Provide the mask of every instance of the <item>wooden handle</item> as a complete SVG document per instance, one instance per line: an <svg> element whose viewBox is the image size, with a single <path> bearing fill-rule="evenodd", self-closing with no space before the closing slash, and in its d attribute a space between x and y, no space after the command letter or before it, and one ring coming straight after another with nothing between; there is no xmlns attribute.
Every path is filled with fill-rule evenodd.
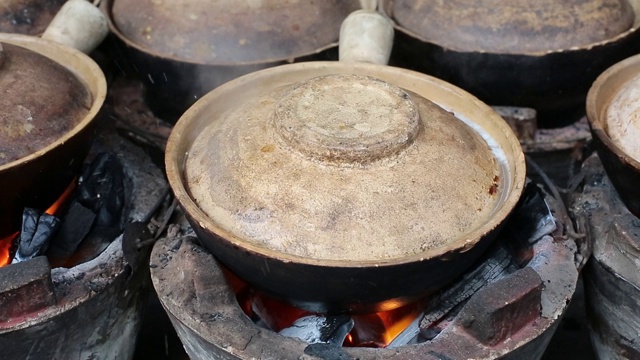
<svg viewBox="0 0 640 360"><path fill-rule="evenodd" d="M394 35L394 29L391 20L385 16L373 10L357 10L350 14L343 22L340 31L339 56L340 61L349 62L364 62L382 64L387 64L390 56Z"/></svg>
<svg viewBox="0 0 640 360"><path fill-rule="evenodd" d="M99 45L109 32L107 21L103 13L89 1L83 0L69 0L61 8L43 34L42 38L64 44L77 49L85 53L89 53Z"/></svg>

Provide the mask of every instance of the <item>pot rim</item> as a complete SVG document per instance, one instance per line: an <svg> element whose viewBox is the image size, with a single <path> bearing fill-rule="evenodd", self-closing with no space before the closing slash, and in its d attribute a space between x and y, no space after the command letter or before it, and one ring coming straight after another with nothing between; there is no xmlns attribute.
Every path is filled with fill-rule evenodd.
<svg viewBox="0 0 640 360"><path fill-rule="evenodd" d="M620 88L633 79L634 74L636 76L640 75L640 54L628 58L615 64L599 75L589 90L586 101L586 107L587 117L593 134L612 152L624 163L629 165L640 173L640 161L635 159L630 156L619 146L612 140L606 130L607 125L605 113L611 103L613 97L620 92Z"/></svg>
<svg viewBox="0 0 640 360"><path fill-rule="evenodd" d="M16 45L44 56L64 67L75 75L92 96L91 106L84 118L72 129L61 136L52 143L24 157L0 166L0 173L12 168L25 165L47 153L66 144L71 139L88 127L97 117L106 98L107 92L107 85L105 76L100 67L87 55L73 48L34 36L17 34L0 33L0 42Z"/></svg>
<svg viewBox="0 0 640 360"><path fill-rule="evenodd" d="M488 106L470 94L457 87L436 78L413 71L382 65L360 63L318 62L320 61L283 65L255 72L233 80L211 91L196 102L177 122L167 142L165 162L168 179L176 197L193 222L237 248L286 263L290 262L315 266L330 266L348 268L359 268L388 266L416 262L467 251L472 248L488 233L499 226L508 216L516 206L524 187L526 173L524 155L517 139L505 121ZM186 138L192 123L196 122L198 115L208 110L209 105L218 101L221 96L243 87L249 87L267 78L287 77L285 81L292 83L300 80L296 73L307 78L333 73L344 73L345 71L374 76L383 74L392 79L399 75L415 86L429 87L444 94L445 98L456 99L471 103L478 118L488 117L494 133L498 133L509 146L501 149L507 154L510 179L501 179L501 186L506 186L507 190L503 191L501 200L488 221L451 243L416 254L387 259L350 261L314 259L280 252L245 240L223 228L210 218L198 207L186 188L183 176L184 164L190 148ZM445 105L432 98L430 100L447 110ZM424 96L420 91L410 90Z"/></svg>
<svg viewBox="0 0 640 360"><path fill-rule="evenodd" d="M111 32L117 36L119 40L123 42L128 46L150 56L176 62L200 66L251 66L269 64L273 64L285 62L292 62L296 59L313 55L338 46L338 41L333 42L321 47L308 52L293 55L286 57L238 62L240 61L216 62L201 62L165 54L158 53L151 49L142 46L126 37L118 28L112 19L112 10L113 0L103 0L100 5L100 8L106 16L108 25Z"/></svg>
<svg viewBox="0 0 640 360"><path fill-rule="evenodd" d="M480 50L472 50L460 49L443 45L434 40L428 40L421 36L399 25L395 20L392 13L388 11L388 7L393 5L393 0L379 0L384 2L380 7L380 11L389 17L392 21L395 29L402 32L423 42L435 45L446 50L462 53L471 53L508 56L518 56L543 57L548 55L592 50L594 48L602 47L619 41L630 36L635 33L640 29L640 1L636 0L628 0L629 5L633 8L635 17L633 25L625 31L609 39L604 40L588 44L562 49L552 49L544 51L522 52L499 52Z"/></svg>

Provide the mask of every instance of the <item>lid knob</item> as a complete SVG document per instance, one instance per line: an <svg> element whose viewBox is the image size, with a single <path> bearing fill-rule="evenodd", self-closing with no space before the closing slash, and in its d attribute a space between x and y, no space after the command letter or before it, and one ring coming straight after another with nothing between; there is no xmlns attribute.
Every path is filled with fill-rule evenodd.
<svg viewBox="0 0 640 360"><path fill-rule="evenodd" d="M406 148L415 140L420 128L420 118L418 110L408 94L400 88L374 78L356 75L329 75L312 79L295 86L281 98L275 109L274 125L277 132L286 145L298 152L321 162L345 165L361 165L396 154Z"/></svg>

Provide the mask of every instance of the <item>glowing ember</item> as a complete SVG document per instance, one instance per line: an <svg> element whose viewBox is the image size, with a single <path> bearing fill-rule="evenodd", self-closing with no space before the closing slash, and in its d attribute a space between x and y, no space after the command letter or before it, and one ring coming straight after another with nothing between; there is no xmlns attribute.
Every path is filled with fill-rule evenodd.
<svg viewBox="0 0 640 360"><path fill-rule="evenodd" d="M422 313L420 306L422 304L418 302L401 307L393 310L375 313L371 314L357 315L352 316L355 322L355 326L350 335L345 341L344 346L357 347L386 347Z"/></svg>
<svg viewBox="0 0 640 360"><path fill-rule="evenodd" d="M0 240L0 267L7 266L12 261L10 252L14 239L19 235L19 231L13 234Z"/></svg>
<svg viewBox="0 0 640 360"><path fill-rule="evenodd" d="M418 317L422 314L422 302L418 301L392 310L368 314L360 314L351 316L355 324L352 330L345 338L343 346L352 347L375 347L382 348L386 347ZM312 315L324 316L320 314L315 314L302 310L282 301L255 290L245 282L223 266L223 272L239 303L246 315L253 319L259 318L268 328L277 332L292 325L297 320L305 316Z"/></svg>

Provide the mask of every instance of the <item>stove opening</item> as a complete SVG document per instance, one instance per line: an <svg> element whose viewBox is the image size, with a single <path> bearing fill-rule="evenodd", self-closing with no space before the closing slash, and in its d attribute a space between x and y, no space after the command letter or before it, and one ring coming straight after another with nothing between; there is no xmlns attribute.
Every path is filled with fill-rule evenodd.
<svg viewBox="0 0 640 360"><path fill-rule="evenodd" d="M111 240L121 233L124 204L124 177L122 166L116 156L110 153L101 153L86 165L81 176L74 179L56 200L46 210L25 208L23 212L21 228L10 236L0 240L0 267L45 255L52 267L71 267L94 258L110 244Z"/></svg>
<svg viewBox="0 0 640 360"><path fill-rule="evenodd" d="M424 301L418 301L392 310L374 313L351 315L338 315L315 313L298 308L284 301L275 298L255 289L227 269L223 270L228 283L235 293L240 306L244 313L258 325L286 336L298 338L311 344L316 343L329 343L337 346L382 348L399 346L418 342L419 324L423 314Z"/></svg>

